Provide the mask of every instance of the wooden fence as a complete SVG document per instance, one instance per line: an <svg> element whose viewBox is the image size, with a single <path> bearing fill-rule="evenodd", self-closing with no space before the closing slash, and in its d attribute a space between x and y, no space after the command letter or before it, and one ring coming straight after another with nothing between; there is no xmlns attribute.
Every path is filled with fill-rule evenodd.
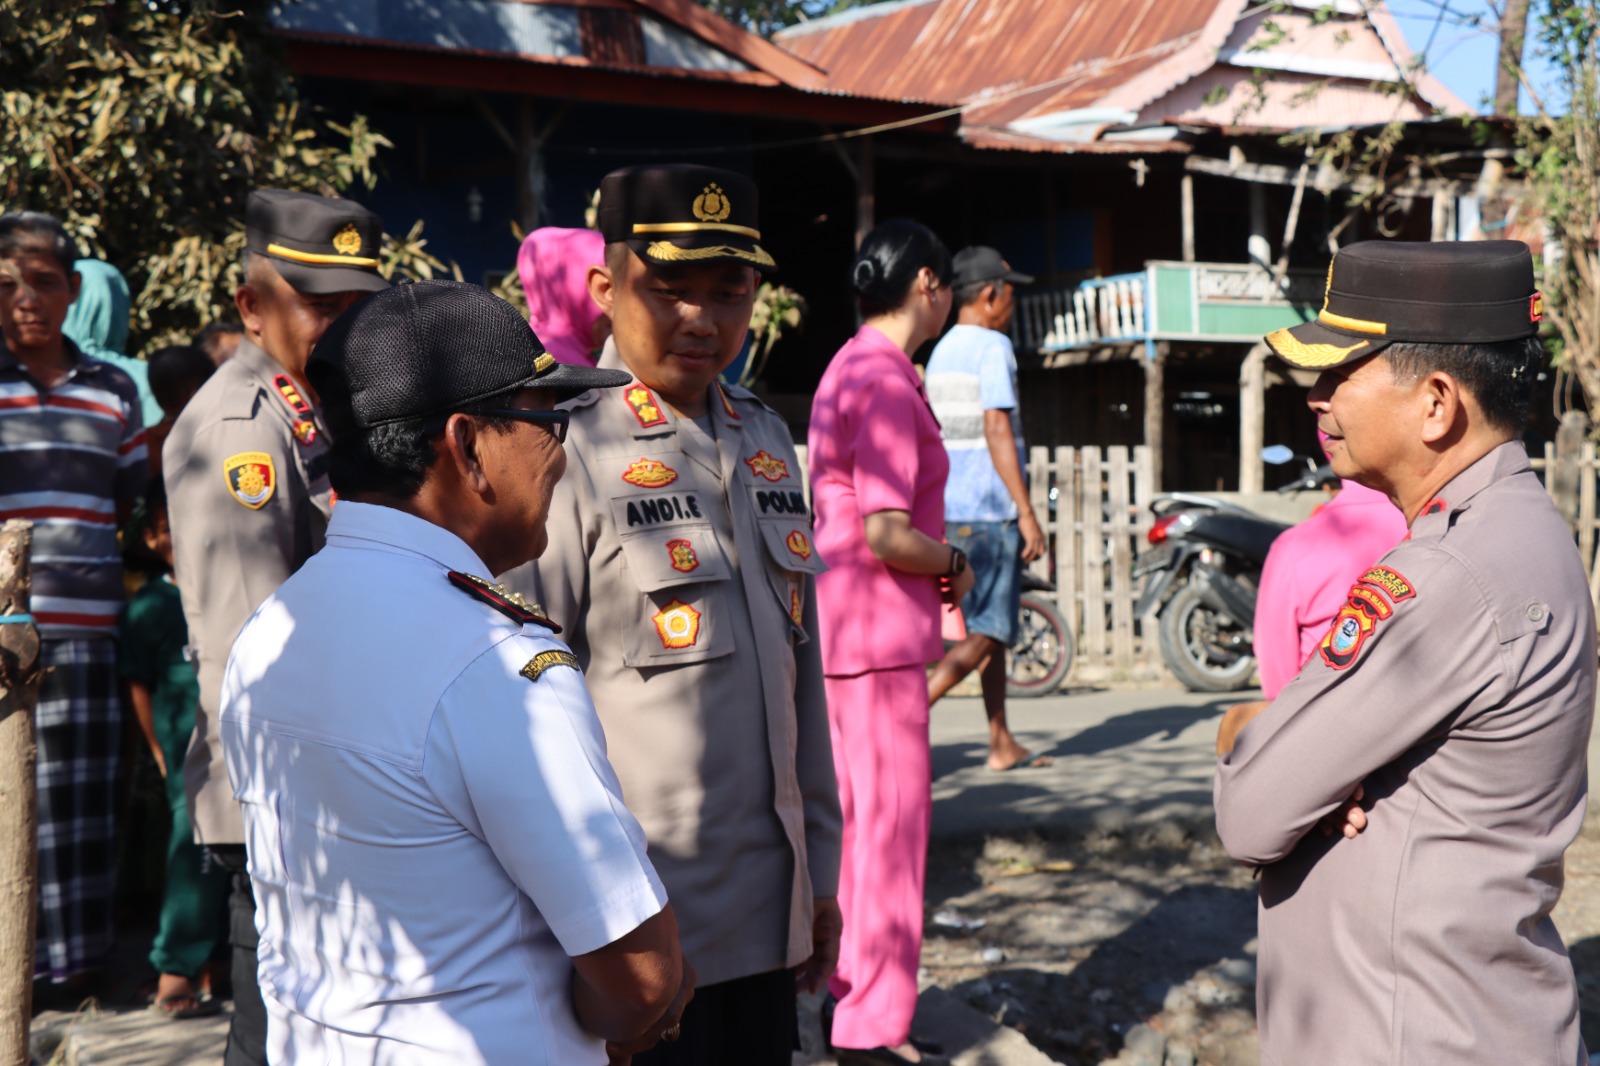
<svg viewBox="0 0 1600 1066"><path fill-rule="evenodd" d="M1031 566L1035 573L1054 583L1056 603L1078 643L1074 674L1087 679L1125 678L1160 669L1153 632L1144 634L1134 614L1138 592L1132 577L1132 565L1154 520L1149 508L1154 492L1154 473L1151 452L1145 447L1030 448L1029 470L1034 509L1046 534L1050 550Z"/></svg>
<svg viewBox="0 0 1600 1066"><path fill-rule="evenodd" d="M1569 527L1573 530L1582 563L1589 578L1591 599L1600 605L1600 567L1597 563L1596 550L1600 542L1600 517L1597 513L1597 499L1600 495L1600 451L1594 441L1586 439L1583 425L1575 422L1572 426L1564 425L1556 440L1545 444L1543 462L1535 457L1532 464L1543 473L1546 488Z"/></svg>

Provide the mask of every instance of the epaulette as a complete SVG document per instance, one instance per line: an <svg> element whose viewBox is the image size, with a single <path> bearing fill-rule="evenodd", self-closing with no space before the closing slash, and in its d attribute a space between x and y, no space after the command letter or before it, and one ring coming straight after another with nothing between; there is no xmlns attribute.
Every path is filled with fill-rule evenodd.
<svg viewBox="0 0 1600 1066"><path fill-rule="evenodd" d="M748 388L733 384L724 384L719 382L725 403L730 400L736 400L749 402L762 410L777 415L776 410L766 403L754 392ZM732 416L738 418L737 413Z"/></svg>
<svg viewBox="0 0 1600 1066"><path fill-rule="evenodd" d="M561 627L546 617L540 605L531 603L520 594L499 583L459 571L449 571L447 577L452 584L474 598L492 607L520 624L536 623L556 633L561 632Z"/></svg>

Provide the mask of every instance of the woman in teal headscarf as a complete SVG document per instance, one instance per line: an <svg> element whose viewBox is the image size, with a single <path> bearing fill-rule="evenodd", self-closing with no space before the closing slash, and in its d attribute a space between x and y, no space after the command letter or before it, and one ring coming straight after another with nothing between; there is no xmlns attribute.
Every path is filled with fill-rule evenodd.
<svg viewBox="0 0 1600 1066"><path fill-rule="evenodd" d="M78 347L83 354L115 365L133 379L141 399L144 424L148 428L161 421L163 414L149 387L147 363L122 353L129 332L130 294L126 280L117 268L101 260L79 259L74 266L82 279L79 295L70 308L62 330Z"/></svg>

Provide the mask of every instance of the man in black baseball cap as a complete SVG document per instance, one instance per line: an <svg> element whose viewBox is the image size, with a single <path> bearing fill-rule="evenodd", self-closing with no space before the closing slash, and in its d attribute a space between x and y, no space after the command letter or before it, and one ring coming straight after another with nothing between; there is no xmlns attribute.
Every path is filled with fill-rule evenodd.
<svg viewBox="0 0 1600 1066"><path fill-rule="evenodd" d="M1520 439L1535 373L1547 358L1536 334L1542 310L1528 249L1519 242L1361 243L1340 251L1331 266L1325 303L1315 321L1275 332L1266 341L1289 364L1322 371L1309 397L1336 474L1385 493L1407 519L1407 538L1359 576L1313 655L1270 704L1240 704L1224 716L1214 797L1219 834L1230 855L1261 867L1258 1011L1264 1061L1330 1066L1359 1062L1584 1063L1573 969L1550 916L1561 895L1563 854L1579 830L1586 807L1585 761L1595 702L1595 624L1588 588L1572 537L1531 468Z"/></svg>
<svg viewBox="0 0 1600 1066"><path fill-rule="evenodd" d="M696 980L678 947L673 909L647 857L643 833L625 805L577 659L557 635L561 625L492 577L541 553L551 492L565 469L561 396L626 383L625 374L555 363L515 309L479 286L430 280L378 292L350 309L320 339L308 370L333 432L331 478L339 497L323 549L275 592L238 635L223 693L220 733L251 843L271 1061L375 1059L421 1064L615 1061L674 1036Z"/></svg>
<svg viewBox="0 0 1600 1066"><path fill-rule="evenodd" d="M264 598L320 548L332 501L327 478L328 438L315 393L304 381L305 365L318 338L335 318L363 295L388 287L378 268L382 233L378 217L354 201L283 190L252 191L244 207L247 236L243 281L234 294L245 336L230 357L188 403L162 447L176 565L183 573L182 598L201 688L195 731L184 771L197 838L235 878L233 909L235 1006L224 1066L263 1066L266 1019L255 985L254 910L246 875L243 827L219 745L215 715L229 648L240 627Z"/></svg>

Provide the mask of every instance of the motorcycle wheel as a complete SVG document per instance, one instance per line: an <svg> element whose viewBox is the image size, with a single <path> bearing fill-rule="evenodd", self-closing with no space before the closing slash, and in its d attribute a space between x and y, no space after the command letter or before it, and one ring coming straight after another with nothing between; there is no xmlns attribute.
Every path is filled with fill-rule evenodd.
<svg viewBox="0 0 1600 1066"><path fill-rule="evenodd" d="M1070 670L1075 650L1074 638L1051 599L1031 593L1021 595L1018 638L1007 652L1007 697L1038 697L1056 693Z"/></svg>
<svg viewBox="0 0 1600 1066"><path fill-rule="evenodd" d="M1239 649L1230 639L1242 636L1238 624L1206 603L1199 589L1187 584L1170 598L1159 614L1159 640L1163 659L1171 671L1192 692L1228 692L1248 687L1256 666L1253 655Z"/></svg>

